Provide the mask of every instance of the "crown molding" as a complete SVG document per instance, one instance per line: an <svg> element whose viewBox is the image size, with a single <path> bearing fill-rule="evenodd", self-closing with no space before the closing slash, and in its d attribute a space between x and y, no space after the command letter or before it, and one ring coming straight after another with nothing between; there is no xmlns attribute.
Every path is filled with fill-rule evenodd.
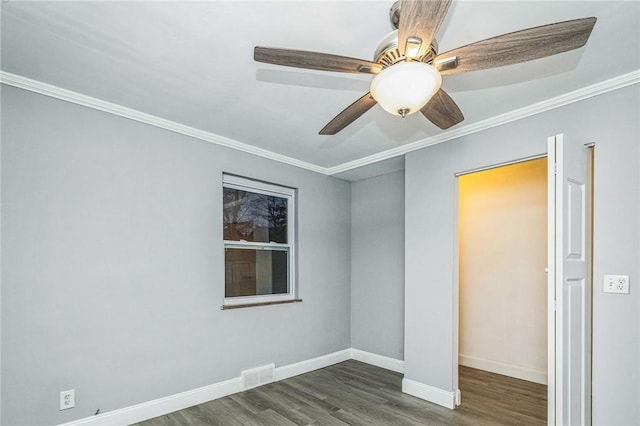
<svg viewBox="0 0 640 426"><path fill-rule="evenodd" d="M139 111L52 85L36 80L3 71L0 71L0 83L23 89L112 114L198 139L283 163L327 175L327 168L310 163L247 144L228 138Z"/></svg>
<svg viewBox="0 0 640 426"><path fill-rule="evenodd" d="M0 71L0 83L5 84L116 115L212 143L283 163L326 175L334 175L403 155L419 149L485 130L557 108L635 84L640 83L640 69L635 71L619 76L525 107L478 122L464 126L427 138L331 167L325 167L303 161L208 132L112 103L8 72Z"/></svg>
<svg viewBox="0 0 640 426"><path fill-rule="evenodd" d="M352 161L328 168L327 175L333 175L344 172L409 153L416 150L478 132L541 113L602 94L632 85L640 83L640 69L635 71L607 80L534 104L496 116L430 137Z"/></svg>

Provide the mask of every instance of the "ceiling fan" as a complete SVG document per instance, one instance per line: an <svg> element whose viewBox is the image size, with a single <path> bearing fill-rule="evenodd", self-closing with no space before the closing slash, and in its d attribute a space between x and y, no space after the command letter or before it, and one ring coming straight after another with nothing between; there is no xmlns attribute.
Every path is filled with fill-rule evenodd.
<svg viewBox="0 0 640 426"><path fill-rule="evenodd" d="M530 28L501 35L466 45L440 54L435 37L452 0L402 0L394 3L390 10L390 20L395 29L381 41L375 51L373 61L317 52L255 46L254 61L301 68L340 72L375 74L369 92L350 105L329 122L318 134L325 135L336 134L378 103L388 112L403 117L419 111L440 129L446 129L463 121L464 117L457 105L445 91L440 88L443 75L499 67L550 56L582 47L587 41L596 22L596 17L583 18Z"/></svg>

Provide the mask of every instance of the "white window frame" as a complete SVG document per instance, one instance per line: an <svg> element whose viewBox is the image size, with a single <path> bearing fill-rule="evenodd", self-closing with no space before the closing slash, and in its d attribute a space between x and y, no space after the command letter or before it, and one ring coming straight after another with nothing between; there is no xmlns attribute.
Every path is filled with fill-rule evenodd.
<svg viewBox="0 0 640 426"><path fill-rule="evenodd" d="M234 240L224 240L224 249L230 248L235 249L288 251L288 293L248 296L224 297L223 306L245 305L283 302L297 300L297 290L295 270L295 261L296 211L295 189L229 174L223 174L223 189L228 188L240 190L287 199L287 243L238 241Z"/></svg>

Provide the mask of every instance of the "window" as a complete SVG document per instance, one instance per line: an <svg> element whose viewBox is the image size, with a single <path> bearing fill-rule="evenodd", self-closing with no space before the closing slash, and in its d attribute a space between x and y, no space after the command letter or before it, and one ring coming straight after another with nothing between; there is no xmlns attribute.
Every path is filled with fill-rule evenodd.
<svg viewBox="0 0 640 426"><path fill-rule="evenodd" d="M223 178L223 229L225 252L225 306L289 301L295 299L294 271L295 211L295 189L288 188L225 174Z"/></svg>

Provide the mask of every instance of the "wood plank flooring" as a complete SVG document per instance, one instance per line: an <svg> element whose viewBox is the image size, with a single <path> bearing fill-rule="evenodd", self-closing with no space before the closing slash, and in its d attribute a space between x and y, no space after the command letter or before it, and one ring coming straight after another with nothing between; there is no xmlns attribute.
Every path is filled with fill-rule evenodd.
<svg viewBox="0 0 640 426"><path fill-rule="evenodd" d="M462 394L462 405L453 411L400 392L403 375L356 361L349 360L326 368L246 391L143 422L133 426L196 426L213 425L234 426L255 425L282 426L305 425L490 425L546 425L546 386L465 367L460 367L460 386Z"/></svg>

